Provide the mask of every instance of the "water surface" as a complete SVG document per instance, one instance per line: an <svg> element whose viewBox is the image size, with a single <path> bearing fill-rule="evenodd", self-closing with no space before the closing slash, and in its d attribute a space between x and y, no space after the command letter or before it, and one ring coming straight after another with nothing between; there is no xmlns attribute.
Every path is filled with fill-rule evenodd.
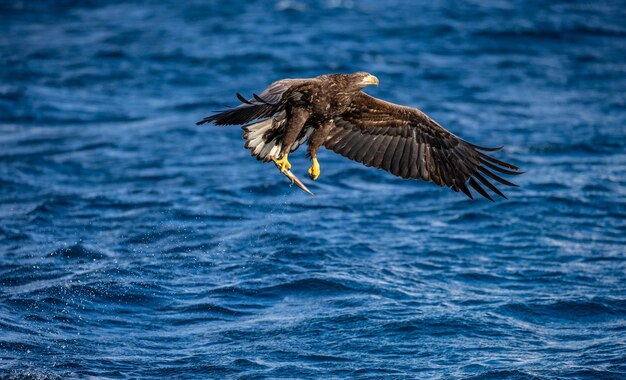
<svg viewBox="0 0 626 380"><path fill-rule="evenodd" d="M626 378L626 50L626 9L621 2L596 2L320 1L198 1L122 2L65 0L56 2L2 2L0 13L0 374L41 378L458 378L487 379ZM455 133L480 145L507 147L497 157L518 165L528 173L516 179L522 187L508 190L509 201L468 200L462 195L426 183L402 180L321 150L321 178L311 185L315 199L288 185L272 165L262 165L248 155L237 127L196 127L194 122L225 105L236 105L235 92L251 95L278 78L367 70L380 78L381 86L366 90L374 96L420 108ZM295 173L305 178L308 162L301 151L291 156Z"/></svg>

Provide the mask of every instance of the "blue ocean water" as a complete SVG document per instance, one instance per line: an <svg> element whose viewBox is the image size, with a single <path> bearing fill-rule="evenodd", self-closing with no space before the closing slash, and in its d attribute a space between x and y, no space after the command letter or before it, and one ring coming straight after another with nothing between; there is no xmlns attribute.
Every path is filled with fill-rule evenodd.
<svg viewBox="0 0 626 380"><path fill-rule="evenodd" d="M626 10L623 2L553 1L239 1L79 1L0 1L0 375L9 378L257 378L626 379ZM515 179L522 187L506 191L510 201L467 200L463 195L422 182L405 181L321 150L321 179L309 185L318 197L313 199L288 183L273 166L256 162L244 148L239 127L194 126L194 122L225 105L238 104L233 94L258 92L275 79L361 70L377 75L382 85L365 90L375 96L421 109L461 137L481 145L507 147L496 156L518 165L527 173ZM291 156L294 172L306 180L308 164L303 151Z"/></svg>

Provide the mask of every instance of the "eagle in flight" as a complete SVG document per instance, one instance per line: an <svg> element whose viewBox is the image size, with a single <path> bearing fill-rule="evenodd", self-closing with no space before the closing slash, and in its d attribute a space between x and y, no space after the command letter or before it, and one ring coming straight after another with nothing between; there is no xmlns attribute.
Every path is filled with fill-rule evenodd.
<svg viewBox="0 0 626 380"><path fill-rule="evenodd" d="M371 96L361 91L366 86L379 84L377 77L365 72L358 72L351 74L330 74L307 79L285 79L274 82L262 92L249 100L237 93L240 105L201 119L197 125L212 122L216 125L243 125L245 145L257 159L266 162L273 161L281 172L297 183L304 191L311 192L291 173L288 155L304 143L308 141L308 155L313 162L308 172L313 181L321 174L316 152L322 146L350 159L371 167L379 168L406 179L420 179L461 192L474 199L468 185L484 197L494 201L484 187L501 197L507 198L490 180L508 186L517 186L500 176L522 174L517 167L497 159L486 153L498 151L503 147L489 148L472 144L451 133L420 110L395 104Z"/></svg>

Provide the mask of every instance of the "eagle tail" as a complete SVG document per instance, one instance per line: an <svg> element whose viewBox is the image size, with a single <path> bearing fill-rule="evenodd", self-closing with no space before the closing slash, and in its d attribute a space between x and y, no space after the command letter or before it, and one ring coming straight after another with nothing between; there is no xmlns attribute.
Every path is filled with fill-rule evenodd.
<svg viewBox="0 0 626 380"><path fill-rule="evenodd" d="M254 123L243 126L242 128L244 132L243 138L246 140L245 147L251 150L251 155L264 162L269 162L273 158L280 158L282 150L282 140L286 127L287 119L284 111L273 117ZM299 136L290 148L290 152L294 151L301 145L308 140L314 130L312 127L304 127Z"/></svg>
<svg viewBox="0 0 626 380"><path fill-rule="evenodd" d="M269 162L272 157L279 158L282 146L282 133L275 133L277 128L281 127L281 122L272 117L243 127L242 128L244 132L243 138L246 139L245 147L251 150L251 155L264 162Z"/></svg>

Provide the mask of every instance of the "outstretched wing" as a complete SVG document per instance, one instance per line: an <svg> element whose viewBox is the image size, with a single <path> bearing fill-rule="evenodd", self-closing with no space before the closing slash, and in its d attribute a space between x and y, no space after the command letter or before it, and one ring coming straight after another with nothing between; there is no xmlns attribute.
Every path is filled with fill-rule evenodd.
<svg viewBox="0 0 626 380"><path fill-rule="evenodd" d="M197 125L212 122L217 125L242 125L258 119L269 117L283 109L285 100L284 95L294 86L306 82L306 79L283 79L273 83L258 95L253 93L253 99L246 99L237 92L237 97L242 103L236 107L216 113L201 120L196 123Z"/></svg>
<svg viewBox="0 0 626 380"><path fill-rule="evenodd" d="M516 166L496 159L485 153L500 150L501 148L485 148L467 142L451 133L418 109L401 106L372 97L364 93L359 93L354 99L346 112L335 119L335 126L324 143L325 147L348 158L369 166L383 169L403 178L421 179L433 182L440 186L446 186L457 192L462 191L473 200L468 184L484 197L494 201L481 184L500 196L507 197L485 177L508 186L518 186L500 177L500 173L512 175L522 174Z"/></svg>

